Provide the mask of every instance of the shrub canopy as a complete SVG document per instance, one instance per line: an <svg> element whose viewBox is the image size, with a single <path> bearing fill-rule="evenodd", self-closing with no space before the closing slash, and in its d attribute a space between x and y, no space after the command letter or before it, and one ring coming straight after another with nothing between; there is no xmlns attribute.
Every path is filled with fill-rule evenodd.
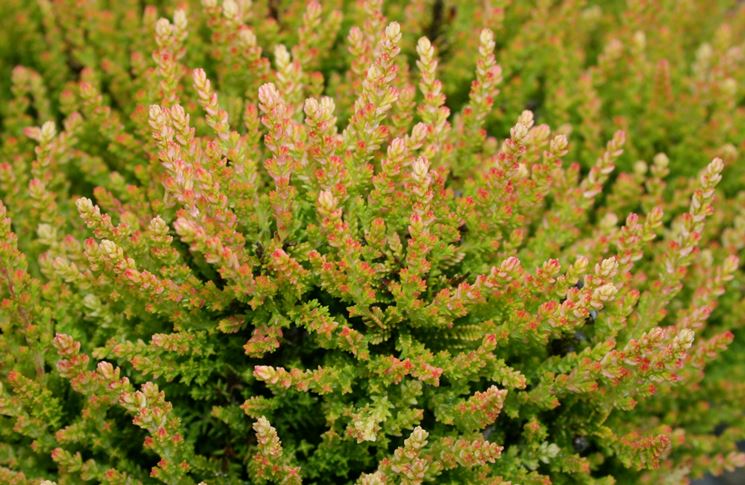
<svg viewBox="0 0 745 485"><path fill-rule="evenodd" d="M735 443L744 437L745 367L742 363L743 274L739 260L745 246L745 180L739 153L744 129L745 11L736 1L490 1L416 0L412 2L257 0L147 1L3 0L0 11L0 483L302 483L418 484L423 483L672 483L745 465Z"/></svg>

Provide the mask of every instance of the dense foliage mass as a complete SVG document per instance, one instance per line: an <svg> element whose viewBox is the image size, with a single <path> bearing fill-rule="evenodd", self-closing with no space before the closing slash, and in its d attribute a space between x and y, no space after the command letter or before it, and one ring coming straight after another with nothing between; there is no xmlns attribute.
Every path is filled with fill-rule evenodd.
<svg viewBox="0 0 745 485"><path fill-rule="evenodd" d="M745 185L740 154L745 130L745 9L736 1L694 0L519 0L307 1L293 0L2 0L0 15L0 483L242 483L477 484L676 483L745 464L735 444L745 436L744 293Z"/></svg>

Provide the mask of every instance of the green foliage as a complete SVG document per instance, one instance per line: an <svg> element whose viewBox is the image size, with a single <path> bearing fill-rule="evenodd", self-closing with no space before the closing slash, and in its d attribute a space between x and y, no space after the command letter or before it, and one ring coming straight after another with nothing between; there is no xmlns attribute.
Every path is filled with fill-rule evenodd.
<svg viewBox="0 0 745 485"><path fill-rule="evenodd" d="M4 0L0 7L0 482L61 484L418 483L675 483L745 465L735 443L745 438L743 345L745 216L745 183L739 151L745 129L745 9L734 1L511 1L415 0L410 2L258 0L147 1Z"/></svg>

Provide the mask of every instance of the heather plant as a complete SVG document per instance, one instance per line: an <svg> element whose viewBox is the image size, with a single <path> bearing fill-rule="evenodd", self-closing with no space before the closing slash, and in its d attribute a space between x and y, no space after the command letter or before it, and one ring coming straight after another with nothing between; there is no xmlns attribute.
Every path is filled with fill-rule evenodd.
<svg viewBox="0 0 745 485"><path fill-rule="evenodd" d="M213 484L258 483L473 484L676 483L745 465L736 443L745 437L743 353L745 202L742 162L745 9L735 1L341 1L250 0L150 1L4 0L0 13L0 483Z"/></svg>

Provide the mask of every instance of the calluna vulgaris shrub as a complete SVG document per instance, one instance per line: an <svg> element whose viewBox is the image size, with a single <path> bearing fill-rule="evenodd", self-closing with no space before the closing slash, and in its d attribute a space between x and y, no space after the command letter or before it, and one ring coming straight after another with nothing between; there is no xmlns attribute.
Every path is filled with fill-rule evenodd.
<svg viewBox="0 0 745 485"><path fill-rule="evenodd" d="M740 153L745 134L745 11L736 0L515 1L416 0L408 2L263 0L141 1L133 0L2 0L0 4L0 213L0 483L248 483L473 484L678 483L745 464L735 442L745 437L744 290L745 188Z"/></svg>

